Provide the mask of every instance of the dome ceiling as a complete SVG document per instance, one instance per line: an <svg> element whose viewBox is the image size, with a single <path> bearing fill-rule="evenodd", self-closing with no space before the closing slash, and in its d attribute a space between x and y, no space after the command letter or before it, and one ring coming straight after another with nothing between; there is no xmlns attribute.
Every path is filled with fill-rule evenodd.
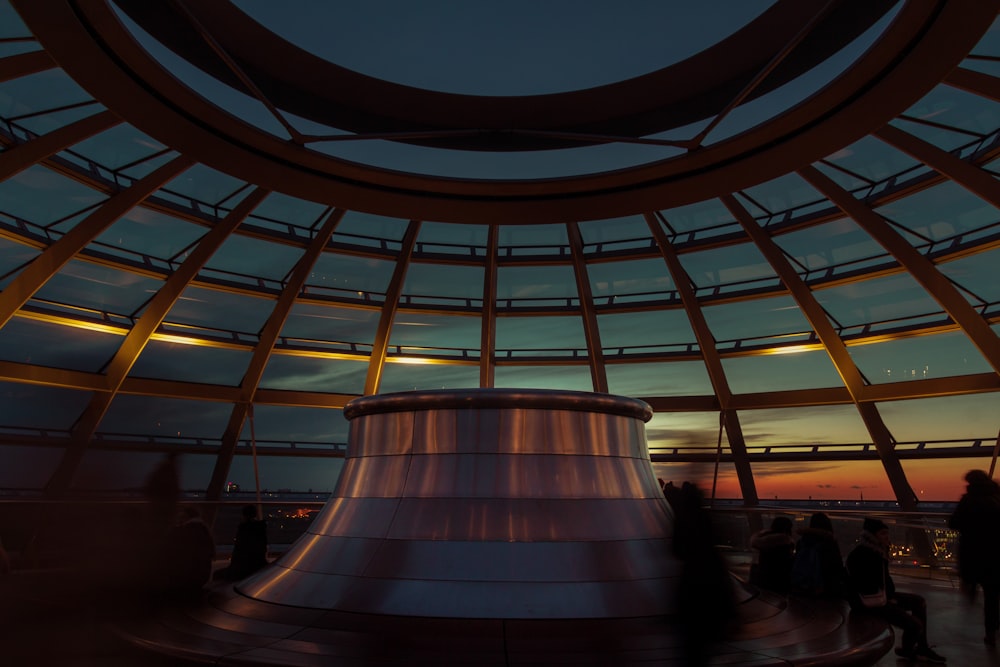
<svg viewBox="0 0 1000 667"><path fill-rule="evenodd" d="M228 3L61 2L16 0L0 8L0 363L6 407L0 411L0 459L22 462L0 485L35 490L120 489L167 447L188 452L190 485L218 498L226 480L247 475L248 442L257 444L273 487L320 488L336 471L347 429L339 410L352 397L412 389L494 386L591 390L643 398L657 411L648 432L655 460L678 476L703 474L723 442L723 489L751 504L777 493L847 497L858 486L911 507L936 480L932 464L968 468L968 458L988 454L1000 424L1000 292L993 267L1000 256L1000 193L995 165L1000 133L1000 51L995 2L774 3L746 25L715 37L698 54L624 81L544 95L491 97L438 92L380 80L317 58ZM838 480L839 489L819 492L822 477Z"/></svg>

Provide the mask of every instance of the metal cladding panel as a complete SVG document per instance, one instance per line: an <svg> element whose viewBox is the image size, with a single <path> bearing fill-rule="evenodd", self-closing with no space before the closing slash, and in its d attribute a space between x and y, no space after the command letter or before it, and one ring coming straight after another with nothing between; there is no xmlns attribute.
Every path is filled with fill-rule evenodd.
<svg viewBox="0 0 1000 667"><path fill-rule="evenodd" d="M637 498L649 490L651 481L643 478L649 462L630 458L542 454L440 454L412 456L403 496L410 497L528 498ZM654 494L661 495L657 486Z"/></svg>
<svg viewBox="0 0 1000 667"><path fill-rule="evenodd" d="M300 539L276 563L282 567L300 571L359 576L364 575L368 563L375 555L385 540L373 538L363 538L307 534Z"/></svg>
<svg viewBox="0 0 1000 667"><path fill-rule="evenodd" d="M670 551L672 545L668 539L603 542L504 542L385 540L366 568L365 576L376 578L426 579L456 581L499 581L522 582L534 581L567 582L622 581L674 576L679 572L679 566Z"/></svg>
<svg viewBox="0 0 1000 667"><path fill-rule="evenodd" d="M471 390L464 392L421 392L361 398L344 408L351 425L347 458L334 494L303 538L279 562L238 585L241 592L258 600L301 607L365 613L456 618L594 618L666 614L680 570L671 550L672 515L653 474L645 442L644 421L649 418L648 406L631 399L579 392Z"/></svg>
<svg viewBox="0 0 1000 667"><path fill-rule="evenodd" d="M387 535L399 503L399 498L331 498L322 512L310 525L308 533L353 537L370 537L381 538Z"/></svg>
<svg viewBox="0 0 1000 667"><path fill-rule="evenodd" d="M412 447L414 428L412 412L396 412L392 413L367 415L356 428L355 422L351 424L346 455L347 458L364 455L395 454L402 454L410 452Z"/></svg>
<svg viewBox="0 0 1000 667"><path fill-rule="evenodd" d="M406 480L410 463L410 455L381 455L358 457L345 461L341 474L341 480L336 492L338 496L347 498L364 497L401 497Z"/></svg>
<svg viewBox="0 0 1000 667"><path fill-rule="evenodd" d="M662 499L483 499L469 498L457 503L454 499L426 498L403 498L400 502L395 520L387 537L395 539L514 541L576 541L662 538L670 534L670 522Z"/></svg>
<svg viewBox="0 0 1000 667"><path fill-rule="evenodd" d="M487 582L381 579L366 578L362 581L355 578L287 570L280 580L283 586L266 586L257 582L240 584L237 588L242 593L259 600L297 607L314 607L361 613L432 617L494 618L594 618L652 616L673 613L674 580L665 578L620 582Z"/></svg>

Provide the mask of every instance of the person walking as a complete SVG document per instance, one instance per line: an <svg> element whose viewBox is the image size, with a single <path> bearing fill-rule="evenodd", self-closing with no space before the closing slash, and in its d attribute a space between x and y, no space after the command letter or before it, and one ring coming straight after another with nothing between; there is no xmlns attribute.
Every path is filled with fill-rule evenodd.
<svg viewBox="0 0 1000 667"><path fill-rule="evenodd" d="M967 489L949 519L948 526L959 533L958 550L958 571L962 586L970 601L974 601L978 587L982 587L984 599L984 643L995 647L1000 626L1000 486L981 470L971 470L965 476Z"/></svg>

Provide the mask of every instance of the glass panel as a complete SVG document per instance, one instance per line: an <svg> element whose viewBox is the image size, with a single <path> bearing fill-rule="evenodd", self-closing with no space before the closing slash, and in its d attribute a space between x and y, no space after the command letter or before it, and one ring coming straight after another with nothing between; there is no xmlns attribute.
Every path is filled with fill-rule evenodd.
<svg viewBox="0 0 1000 667"><path fill-rule="evenodd" d="M18 13L10 4L9 0L0 0L0 38L10 38L25 37L31 34Z"/></svg>
<svg viewBox="0 0 1000 667"><path fill-rule="evenodd" d="M370 347L375 335L380 317L380 312L376 310L366 310L317 305L299 302L294 304L281 332L282 342L312 346L323 341L335 342L339 341L348 344L340 347L345 351L351 351L352 344L361 344L365 353L370 352Z"/></svg>
<svg viewBox="0 0 1000 667"><path fill-rule="evenodd" d="M74 424L91 399L92 392L52 387L5 382L0 382L0 402L3 406L4 418L3 428L41 429L46 431L71 429Z"/></svg>
<svg viewBox="0 0 1000 667"><path fill-rule="evenodd" d="M343 466L343 458L321 457L299 458L271 456L258 457L258 469L262 490L268 493L279 491L283 492L330 493L335 487ZM254 488L253 462L251 456L235 456L230 469L228 479L238 484L244 492L252 492ZM269 539L274 544L283 543L281 536L283 524L279 522L272 526L269 521Z"/></svg>
<svg viewBox="0 0 1000 667"><path fill-rule="evenodd" d="M861 445L871 442L871 437L854 405L833 405L749 410L738 412L746 446L752 451L758 451L765 447L780 447L793 446L795 451L808 451L815 445ZM838 447L834 449L848 449L845 447Z"/></svg>
<svg viewBox="0 0 1000 667"><path fill-rule="evenodd" d="M123 342L123 336L84 327L80 328L34 320L22 317L14 317L0 331L0 359L64 369L98 373L113 356Z"/></svg>
<svg viewBox="0 0 1000 667"><path fill-rule="evenodd" d="M495 346L498 359L505 357L508 350L514 358L542 355L551 355L586 358L586 341L583 329L583 321L578 315L564 317L498 317L496 323L496 341Z"/></svg>
<svg viewBox="0 0 1000 667"><path fill-rule="evenodd" d="M677 449L689 453L693 451L714 453L718 445L719 429L719 412L656 412L646 426L646 437L651 453L661 450L665 451ZM723 432L722 446L724 451L729 451L728 442Z"/></svg>
<svg viewBox="0 0 1000 667"><path fill-rule="evenodd" d="M274 304L273 300L188 286L171 309L166 320L171 323L191 325L208 329L205 333L212 335L234 332L256 336L273 310Z"/></svg>
<svg viewBox="0 0 1000 667"><path fill-rule="evenodd" d="M248 219L246 224L264 226L269 228L280 229L284 231L283 226L274 223L285 223L305 228L311 228L321 219L326 209L324 205L307 201L277 192L272 192L261 202Z"/></svg>
<svg viewBox="0 0 1000 667"><path fill-rule="evenodd" d="M985 33L976 46L972 49L971 53L976 55L987 56L993 55L994 56L1000 55L1000 19L996 19Z"/></svg>
<svg viewBox="0 0 1000 667"><path fill-rule="evenodd" d="M995 443L997 436L997 416L1000 412L1000 393L989 393L957 396L947 396L880 403L878 407L883 419L898 443L910 442L959 441L981 440L988 444Z"/></svg>
<svg viewBox="0 0 1000 667"><path fill-rule="evenodd" d="M346 444L348 435L348 423L340 409L255 404L253 413L256 441L258 446L271 445L283 445L293 443L297 445L323 444L325 445ZM249 419L244 425L241 439L249 440L251 436Z"/></svg>
<svg viewBox="0 0 1000 667"><path fill-rule="evenodd" d="M323 252L315 264L306 281L308 290L338 298L360 298L370 293L378 296L376 302L381 302L390 282L394 269L394 264L390 261L331 252Z"/></svg>
<svg viewBox="0 0 1000 667"><path fill-rule="evenodd" d="M250 350L235 350L163 341L151 340L143 350L130 372L130 376L231 386L238 386L247 370L252 354Z"/></svg>
<svg viewBox="0 0 1000 667"><path fill-rule="evenodd" d="M729 232L738 230L739 226L727 208L718 199L713 199L663 211L668 225L668 229L678 233L685 233L714 228L718 228L722 231Z"/></svg>
<svg viewBox="0 0 1000 667"><path fill-rule="evenodd" d="M476 388L480 386L478 365L467 366L463 365L388 363L384 367L379 391L380 394L405 391L439 389L457 389Z"/></svg>
<svg viewBox="0 0 1000 667"><path fill-rule="evenodd" d="M132 261L140 261L140 257L130 253L163 260L174 259L181 261L184 257L176 257L181 251L192 247L207 231L205 227L162 213L141 207L136 207L114 223L97 238L99 244L91 244L91 248L106 253L118 253Z"/></svg>
<svg viewBox="0 0 1000 667"><path fill-rule="evenodd" d="M706 499L710 498L714 485L716 492L716 498L726 500L742 500L742 492L734 465L728 462L721 462L716 477L714 464L694 463L672 463L656 462L652 465L655 476L672 484L677 487L681 487L685 481L695 485ZM725 520L724 515L717 520Z"/></svg>
<svg viewBox="0 0 1000 667"><path fill-rule="evenodd" d="M9 118L89 101L92 97L61 69L57 67L37 73L0 82L0 117Z"/></svg>
<svg viewBox="0 0 1000 667"><path fill-rule="evenodd" d="M822 499L847 501L895 501L895 495L880 461L851 461L847 462L781 462L753 463L753 474L760 500L795 500Z"/></svg>
<svg viewBox="0 0 1000 667"><path fill-rule="evenodd" d="M594 391L593 383L588 366L584 365L574 366L537 365L531 366L511 366L506 365L495 368L495 387L502 388L558 389L580 391Z"/></svg>
<svg viewBox="0 0 1000 667"><path fill-rule="evenodd" d="M128 124L121 124L89 138L72 147L72 151L81 155L108 169L116 170L136 162L144 160L162 151L166 148L163 144ZM138 173L127 172L136 177L140 177L152 170L144 167Z"/></svg>
<svg viewBox="0 0 1000 667"><path fill-rule="evenodd" d="M465 257L485 257L489 228L484 225L454 224L430 222L423 222L417 235L417 252L440 253Z"/></svg>
<svg viewBox="0 0 1000 667"><path fill-rule="evenodd" d="M598 322L602 347L607 355L622 354L639 354L655 352L683 352L697 349L697 344L686 313L682 310L674 309L598 315Z"/></svg>
<svg viewBox="0 0 1000 667"><path fill-rule="evenodd" d="M55 447L23 446L0 446L0 490L16 489L31 490L40 490L44 488L63 456L65 450ZM7 544L8 549L12 546Z"/></svg>
<svg viewBox="0 0 1000 667"><path fill-rule="evenodd" d="M971 135L967 132L940 127L936 124L932 126L902 118L898 118L891 121L892 125L927 142L932 144L943 150L950 152L975 143L982 137L978 135ZM928 120L935 122L932 114Z"/></svg>
<svg viewBox="0 0 1000 667"><path fill-rule="evenodd" d="M134 491L143 487L148 476L161 461L164 455L157 452L112 451L87 449L72 482L72 486L75 490L98 491ZM177 463L180 489L185 496L191 493L202 494L208 485L216 458L216 454L204 455L186 453L178 456Z"/></svg>
<svg viewBox="0 0 1000 667"><path fill-rule="evenodd" d="M770 298L757 299L704 307L702 312L720 349L767 344L806 342L812 335L812 328L790 295Z"/></svg>
<svg viewBox="0 0 1000 667"><path fill-rule="evenodd" d="M36 292L35 299L120 315L133 315L159 290L163 282L157 279L139 275L84 261L72 260Z"/></svg>
<svg viewBox="0 0 1000 667"><path fill-rule="evenodd" d="M826 157L825 160L840 168L855 174L872 183L878 183L920 165L919 161L873 137L867 136ZM832 177L838 170L818 165L826 174Z"/></svg>
<svg viewBox="0 0 1000 667"><path fill-rule="evenodd" d="M731 390L735 393L750 393L839 386L843 384L834 364L825 350L811 350L785 354L723 358L722 363Z"/></svg>
<svg viewBox="0 0 1000 667"><path fill-rule="evenodd" d="M635 215L626 217L582 222L578 224L584 244L584 252L589 254L605 252L630 248L655 247L648 224L642 216Z"/></svg>
<svg viewBox="0 0 1000 667"><path fill-rule="evenodd" d="M303 248L266 241L237 234L231 234L206 264L205 271L210 275L217 271L228 275L239 274L241 282L256 284L258 278L268 279L279 282L283 281L303 254Z"/></svg>
<svg viewBox="0 0 1000 667"><path fill-rule="evenodd" d="M960 331L892 340L870 344L849 346L848 350L857 367L871 383L876 384L992 372L992 368L971 341Z"/></svg>
<svg viewBox="0 0 1000 667"><path fill-rule="evenodd" d="M546 255L561 254L569 259L568 234L565 225L550 224L548 225L508 225L499 227L498 240L500 249L499 256Z"/></svg>
<svg viewBox="0 0 1000 667"><path fill-rule="evenodd" d="M863 33L817 65L785 84L739 106L719 124L718 128L709 135L710 141L715 142L771 120L776 116L810 97L842 75L848 69L875 43L900 10L902 4L898 3Z"/></svg>
<svg viewBox="0 0 1000 667"><path fill-rule="evenodd" d="M924 190L876 209L882 215L927 239L936 240L948 239L956 235L975 230L998 221L998 212L994 207L953 182L947 181L941 184Z"/></svg>
<svg viewBox="0 0 1000 667"><path fill-rule="evenodd" d="M407 303L446 305L472 307L481 307L483 296L484 268L480 266L450 265L415 262L408 266L402 292Z"/></svg>
<svg viewBox="0 0 1000 667"><path fill-rule="evenodd" d="M815 208L818 201L820 207L825 208L830 205L825 198L820 194L798 174L791 173L761 184L745 189L740 193L763 211L774 214L802 207Z"/></svg>
<svg viewBox="0 0 1000 667"><path fill-rule="evenodd" d="M397 312L390 334L389 347L396 346L403 348L400 353L420 355L423 351L433 355L438 349L448 354L463 354L471 350L477 358L480 347L482 323L479 317L447 315L438 315L408 312Z"/></svg>
<svg viewBox="0 0 1000 667"><path fill-rule="evenodd" d="M981 135L991 134L1000 125L1000 110L995 102L946 84L939 84L929 93L908 109L905 114L916 118L929 120L935 123L962 129ZM903 129L913 130L911 125Z"/></svg>
<svg viewBox="0 0 1000 667"><path fill-rule="evenodd" d="M634 397L708 395L714 393L705 365L702 361L677 361L675 362L646 362L639 364L606 364L606 370L610 393Z"/></svg>
<svg viewBox="0 0 1000 667"><path fill-rule="evenodd" d="M62 109L57 108L52 111L41 112L37 115L32 115L18 118L11 123L37 136L43 135L79 120L101 112L106 108L99 103L94 102Z"/></svg>
<svg viewBox="0 0 1000 667"><path fill-rule="evenodd" d="M35 165L0 183L0 209L4 214L22 219L38 225L46 225L72 215L83 209L99 203L107 199L104 195L44 167Z"/></svg>
<svg viewBox="0 0 1000 667"><path fill-rule="evenodd" d="M793 265L805 280L865 269L876 265L894 261L883 248L851 220L844 218L827 223L776 236L773 240L794 260Z"/></svg>
<svg viewBox="0 0 1000 667"><path fill-rule="evenodd" d="M756 288L780 286L780 282L774 271L755 246L749 243L721 247L699 252L683 254L679 258L686 272L699 290L699 296L713 287L722 289L711 290L713 294L717 292L738 292Z"/></svg>
<svg viewBox="0 0 1000 667"><path fill-rule="evenodd" d="M976 296L965 294L972 304L977 306L982 303L981 299L987 303L1000 303L1000 280L996 280L996 268L1000 263L1000 250L994 249L937 265L941 273Z"/></svg>
<svg viewBox="0 0 1000 667"><path fill-rule="evenodd" d="M625 303L648 300L653 298L662 299L670 296L673 289L673 283L662 258L655 259L593 263L586 266L595 304Z"/></svg>
<svg viewBox="0 0 1000 667"><path fill-rule="evenodd" d="M148 436L160 442L171 443L175 442L192 443L200 439L206 439L215 445L222 436L233 408L231 403L119 394L114 399L97 429L105 436L122 435Z"/></svg>
<svg viewBox="0 0 1000 667"><path fill-rule="evenodd" d="M193 166L167 184L164 189L198 202L213 205L225 204L226 208L234 206L242 197L231 197L234 193L245 185L244 181L215 170L203 164L198 163ZM242 192L250 193L250 187Z"/></svg>
<svg viewBox="0 0 1000 667"><path fill-rule="evenodd" d="M989 470L990 460L987 456L975 458L941 458L930 460L901 459L901 463L908 481L921 502L957 502L965 491L964 474L973 469Z"/></svg>
<svg viewBox="0 0 1000 667"><path fill-rule="evenodd" d="M6 276L0 279L0 289L4 288L22 268L39 255L41 251L35 248L12 241L4 238L0 238L0 276Z"/></svg>
<svg viewBox="0 0 1000 667"><path fill-rule="evenodd" d="M260 382L262 388L331 393L362 394L369 365L368 359L352 360L306 357L278 354L272 354L269 360Z"/></svg>
<svg viewBox="0 0 1000 667"><path fill-rule="evenodd" d="M401 241L409 225L409 221L355 211L347 211L341 221L333 237L333 242L380 248L398 249Z"/></svg>
<svg viewBox="0 0 1000 667"><path fill-rule="evenodd" d="M916 325L924 321L940 321L943 316L941 306L908 274L897 274L814 291L820 304L835 322L847 327L859 328L867 324L884 323L884 328ZM857 333L848 328L844 334Z"/></svg>
<svg viewBox="0 0 1000 667"><path fill-rule="evenodd" d="M501 307L512 306L564 306L580 302L572 266L533 266L499 267L497 281L497 300Z"/></svg>

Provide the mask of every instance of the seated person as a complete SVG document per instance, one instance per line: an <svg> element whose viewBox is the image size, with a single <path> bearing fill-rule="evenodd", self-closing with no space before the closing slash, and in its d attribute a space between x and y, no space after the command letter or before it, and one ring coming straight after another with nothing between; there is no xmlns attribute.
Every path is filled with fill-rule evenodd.
<svg viewBox="0 0 1000 667"><path fill-rule="evenodd" d="M242 511L243 521L239 524L229 565L218 572L215 577L232 581L240 580L259 570L268 564L267 555L268 542L265 521L257 519L257 510L255 505L245 505Z"/></svg>
<svg viewBox="0 0 1000 667"><path fill-rule="evenodd" d="M849 554L846 562L851 588L849 599L854 610L878 615L891 624L902 629L901 646L895 649L896 655L911 660L919 658L936 663L945 663L946 659L931 649L927 640L927 623L926 602L922 596L897 591L889 571L889 551L891 543L888 526L878 519L865 518L860 542Z"/></svg>
<svg viewBox="0 0 1000 667"><path fill-rule="evenodd" d="M835 598L844 597L847 577L839 545L834 535L832 522L825 513L817 512L811 516L809 526L799 530L800 537L797 544L791 574L791 587L793 592L804 595Z"/></svg>
<svg viewBox="0 0 1000 667"><path fill-rule="evenodd" d="M211 577L212 565L215 554L215 541L209 529L203 522L197 509L187 506L180 510L178 523L168 531L165 541L165 556L164 565L169 592L181 595L198 594Z"/></svg>
<svg viewBox="0 0 1000 667"><path fill-rule="evenodd" d="M770 528L761 531L752 536L750 545L754 551L755 560L750 569L750 583L768 590L781 593L788 593L790 586L790 577L794 557L795 541L792 535L792 523L789 518L778 516L772 522Z"/></svg>

